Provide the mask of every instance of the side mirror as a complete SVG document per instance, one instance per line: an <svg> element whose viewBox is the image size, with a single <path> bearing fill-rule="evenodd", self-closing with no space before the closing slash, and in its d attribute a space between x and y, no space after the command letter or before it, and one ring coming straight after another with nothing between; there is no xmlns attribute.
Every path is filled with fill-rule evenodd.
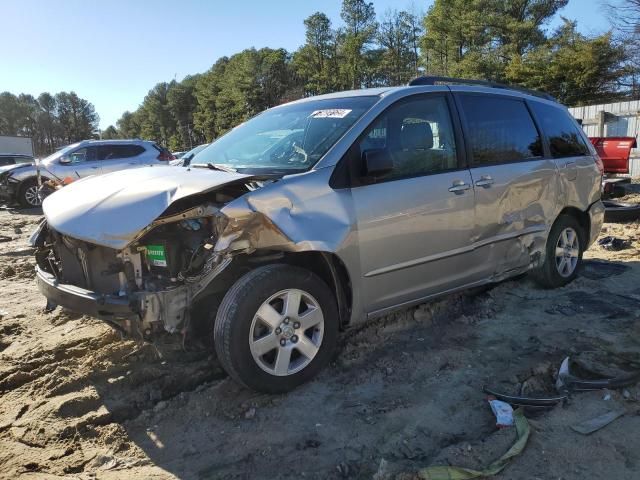
<svg viewBox="0 0 640 480"><path fill-rule="evenodd" d="M383 176L383 175L392 171L394 166L391 157L386 149L373 149L371 150L367 150L362 153L364 172L363 172L365 176L374 178Z"/></svg>
<svg viewBox="0 0 640 480"><path fill-rule="evenodd" d="M59 163L65 165L65 164L69 164L71 163L71 159L68 157L64 156L59 159Z"/></svg>

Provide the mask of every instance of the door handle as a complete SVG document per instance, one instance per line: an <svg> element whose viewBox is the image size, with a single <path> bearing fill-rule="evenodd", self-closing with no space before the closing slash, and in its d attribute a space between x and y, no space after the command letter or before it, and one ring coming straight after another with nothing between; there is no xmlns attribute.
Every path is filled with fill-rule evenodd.
<svg viewBox="0 0 640 480"><path fill-rule="evenodd" d="M564 164L564 167L567 168L567 169L576 167L576 162L574 161L569 161Z"/></svg>
<svg viewBox="0 0 640 480"><path fill-rule="evenodd" d="M448 189L449 192L453 192L457 194L465 193L463 192L471 188L471 186L463 181L460 180L454 181L452 186Z"/></svg>
<svg viewBox="0 0 640 480"><path fill-rule="evenodd" d="M474 183L477 187L478 186L486 188L489 188L494 182L493 178L489 175L484 175L479 178L481 179Z"/></svg>
<svg viewBox="0 0 640 480"><path fill-rule="evenodd" d="M93 166L89 168L95 169L98 169L100 167L96 166Z"/></svg>

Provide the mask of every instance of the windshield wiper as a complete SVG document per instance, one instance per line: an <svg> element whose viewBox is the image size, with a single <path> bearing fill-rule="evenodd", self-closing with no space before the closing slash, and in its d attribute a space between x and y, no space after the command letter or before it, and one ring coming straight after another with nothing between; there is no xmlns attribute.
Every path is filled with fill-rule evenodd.
<svg viewBox="0 0 640 480"><path fill-rule="evenodd" d="M237 173L237 170L233 168L223 164L218 164L209 162L204 165L200 164L192 164L191 166L199 167L205 166L210 169L212 170L216 170L225 172L230 173Z"/></svg>

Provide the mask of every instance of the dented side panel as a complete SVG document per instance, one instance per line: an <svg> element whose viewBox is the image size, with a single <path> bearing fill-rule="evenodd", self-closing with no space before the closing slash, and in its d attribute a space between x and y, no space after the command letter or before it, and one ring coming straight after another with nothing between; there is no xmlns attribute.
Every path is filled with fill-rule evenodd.
<svg viewBox="0 0 640 480"><path fill-rule="evenodd" d="M352 319L356 320L364 318L361 287L361 271L357 241L356 215L353 206L353 201L350 189L332 189L328 183L334 168L328 167L302 174L288 177L282 181L271 184L247 194L229 203L221 209L227 223L219 237L215 249L221 255L233 255L261 250L275 250L291 252L319 251L336 254L347 269L352 280Z"/></svg>
<svg viewBox="0 0 640 480"><path fill-rule="evenodd" d="M477 167L470 169L475 182L486 176L492 177L494 183L488 186L475 186L476 202L475 209L476 225L473 243L479 246L478 253L486 261L487 275L499 276L504 272L528 265L533 257L544 255L547 234L558 213L558 193L560 189L556 166L553 160L544 159L496 165Z"/></svg>

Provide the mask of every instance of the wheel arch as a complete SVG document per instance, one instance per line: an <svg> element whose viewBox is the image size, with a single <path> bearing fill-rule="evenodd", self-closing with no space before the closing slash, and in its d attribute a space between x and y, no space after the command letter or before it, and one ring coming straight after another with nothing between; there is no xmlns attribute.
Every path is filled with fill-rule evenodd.
<svg viewBox="0 0 640 480"><path fill-rule="evenodd" d="M348 271L345 265L342 261L335 253L318 251L304 251L306 252L284 253L284 259L285 263L297 266L311 271L320 277L330 288L334 294L336 299L340 320L340 326L344 327L350 323L353 301L352 285Z"/></svg>
<svg viewBox="0 0 640 480"><path fill-rule="evenodd" d="M258 251L248 255L243 254L237 255L227 269L212 281L204 292L196 298L192 308L195 314L201 307L206 311L209 307L209 300L214 296L220 300L239 278L254 269L267 264L286 264L303 268L314 273L325 282L334 294L337 304L341 329L350 323L353 306L353 296L351 280L345 265L335 253L320 251L286 252L269 250L271 251Z"/></svg>
<svg viewBox="0 0 640 480"><path fill-rule="evenodd" d="M555 219L554 224L558 221L558 218L562 215L567 215L575 218L583 229L584 233L584 241L587 242L590 237L590 231L591 227L589 214L585 211L583 211L576 207L568 206L563 208ZM586 248L585 244L582 248Z"/></svg>

